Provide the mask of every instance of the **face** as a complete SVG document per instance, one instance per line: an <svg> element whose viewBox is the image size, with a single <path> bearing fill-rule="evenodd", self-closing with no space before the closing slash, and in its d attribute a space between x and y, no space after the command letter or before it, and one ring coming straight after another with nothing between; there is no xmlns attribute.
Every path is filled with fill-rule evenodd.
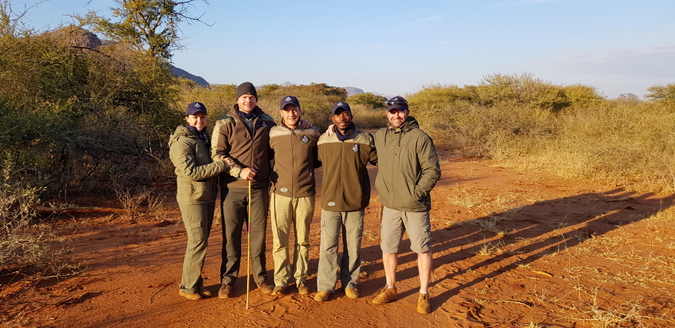
<svg viewBox="0 0 675 328"><path fill-rule="evenodd" d="M297 106L291 104L284 106L284 109L280 110L280 115L282 118L284 123L290 128L296 128L299 123L301 115L301 109Z"/></svg>
<svg viewBox="0 0 675 328"><path fill-rule="evenodd" d="M346 131L352 121L352 115L348 112L342 109L339 109L337 113L332 116L332 121L339 131Z"/></svg>
<svg viewBox="0 0 675 328"><path fill-rule="evenodd" d="M244 113L249 114L253 111L257 104L257 100L255 96L246 94L241 96L237 99L237 103L240 110Z"/></svg>
<svg viewBox="0 0 675 328"><path fill-rule="evenodd" d="M202 131L206 126L206 115L202 112L197 112L196 114L192 115L187 115L186 117L187 125L195 127L198 131Z"/></svg>
<svg viewBox="0 0 675 328"><path fill-rule="evenodd" d="M402 110L404 111L393 109L395 110L387 111L387 116L389 124L391 128L397 128L401 127L408 117L409 115L409 110Z"/></svg>

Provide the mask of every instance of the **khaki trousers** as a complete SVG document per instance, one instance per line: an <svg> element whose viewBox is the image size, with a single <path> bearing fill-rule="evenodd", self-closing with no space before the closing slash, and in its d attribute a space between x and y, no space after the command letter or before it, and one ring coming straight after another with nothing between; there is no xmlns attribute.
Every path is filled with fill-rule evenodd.
<svg viewBox="0 0 675 328"><path fill-rule="evenodd" d="M207 251L208 239L212 224L215 207L215 201L205 204L197 204L193 205L179 204L182 218L187 234L187 245L183 264L180 288L184 293L193 294L198 292L198 287L202 285L202 279L201 275Z"/></svg>
<svg viewBox="0 0 675 328"><path fill-rule="evenodd" d="M315 200L315 196L296 198L292 198L279 195L272 193L270 200L270 215L273 235L273 239L274 279L275 286L286 287L292 278L295 278L296 285L306 282L308 274L309 242L309 232L314 210ZM290 237L292 231L295 237L294 254L292 264L290 257Z"/></svg>

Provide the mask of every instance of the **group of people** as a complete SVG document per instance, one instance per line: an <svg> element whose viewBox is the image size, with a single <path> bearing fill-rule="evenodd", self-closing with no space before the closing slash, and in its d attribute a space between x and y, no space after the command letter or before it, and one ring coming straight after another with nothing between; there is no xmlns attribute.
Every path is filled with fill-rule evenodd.
<svg viewBox="0 0 675 328"><path fill-rule="evenodd" d="M382 304L397 300L396 280L397 254L404 231L408 233L412 251L417 252L420 286L417 307L418 312L425 314L431 311L428 290L432 267L430 211L430 192L440 177L440 167L432 139L420 129L404 98L397 96L387 101L388 126L377 131L374 135L358 129L352 121L353 114L348 102L338 102L331 109L332 124L324 134L303 119L299 99L291 95L282 98L279 111L281 120L278 124L257 105L257 91L249 81L238 85L236 93L237 102L227 114L217 120L211 138L206 131L206 107L200 102L188 104L185 113L186 124L178 126L169 141L171 158L177 177L177 198L188 239L179 294L190 301L213 296L204 286L201 276L218 190L220 194L223 251L220 271L221 285L218 298L230 298L240 269L242 234L245 223L251 238L249 242L253 281L262 292L278 296L286 294L293 281L299 294L309 294L308 277L309 232L315 206L316 183L314 173L316 168L323 167L321 206L321 232L316 301L327 301L336 290L338 278L347 298L358 298L358 280L361 264L360 253L364 222L364 211L370 201L370 181L366 164L377 165L378 171L375 184L383 207L381 226L381 246L386 284L371 303ZM268 211L272 226L274 271L273 285L268 282L265 253ZM295 237L294 255L291 259L290 235ZM338 262L340 236L343 244L342 256Z"/></svg>

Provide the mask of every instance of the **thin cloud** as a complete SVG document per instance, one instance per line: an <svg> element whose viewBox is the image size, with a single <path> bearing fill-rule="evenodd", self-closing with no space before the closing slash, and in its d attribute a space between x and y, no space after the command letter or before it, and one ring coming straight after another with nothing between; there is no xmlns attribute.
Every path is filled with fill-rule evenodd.
<svg viewBox="0 0 675 328"><path fill-rule="evenodd" d="M413 25L429 21L438 19L443 17L447 15L443 14L440 14L440 15L433 16L425 18L408 23L407 25Z"/></svg>
<svg viewBox="0 0 675 328"><path fill-rule="evenodd" d="M600 54L588 53L583 53L574 55L560 63L571 70L611 77L627 77L653 79L675 79L675 70L672 65L675 60L675 44L670 44L644 49L611 49Z"/></svg>

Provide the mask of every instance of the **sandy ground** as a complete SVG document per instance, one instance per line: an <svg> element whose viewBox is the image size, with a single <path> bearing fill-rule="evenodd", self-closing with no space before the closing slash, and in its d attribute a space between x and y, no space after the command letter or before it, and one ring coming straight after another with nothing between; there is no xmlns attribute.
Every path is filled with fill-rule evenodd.
<svg viewBox="0 0 675 328"><path fill-rule="evenodd" d="M319 209L315 213L311 236L309 295L299 295L292 286L288 295L275 298L252 288L247 311L245 270L239 274L233 299L222 300L215 297L189 302L177 294L186 237L171 188L166 191L165 213L132 220L113 208L66 212L49 225L71 250L68 256L87 267L81 275L37 282L29 278L9 275L0 277L0 325L7 327L432 327L660 327L675 326L675 246L673 196L625 191L619 187L608 187L585 181L564 179L540 173L523 172L500 166L494 161L453 158L444 154L441 179L432 193L433 280L431 289L433 312L425 316L415 312L418 285L416 259L405 242L399 258L399 301L376 306L370 302L384 284L384 275L378 243L380 207L376 192L366 212L363 245L363 264L358 299L351 300L340 290L327 302L314 302L319 249ZM221 225L214 225L204 273L206 287L217 294L221 246ZM272 279L271 232L268 236L268 274Z"/></svg>

